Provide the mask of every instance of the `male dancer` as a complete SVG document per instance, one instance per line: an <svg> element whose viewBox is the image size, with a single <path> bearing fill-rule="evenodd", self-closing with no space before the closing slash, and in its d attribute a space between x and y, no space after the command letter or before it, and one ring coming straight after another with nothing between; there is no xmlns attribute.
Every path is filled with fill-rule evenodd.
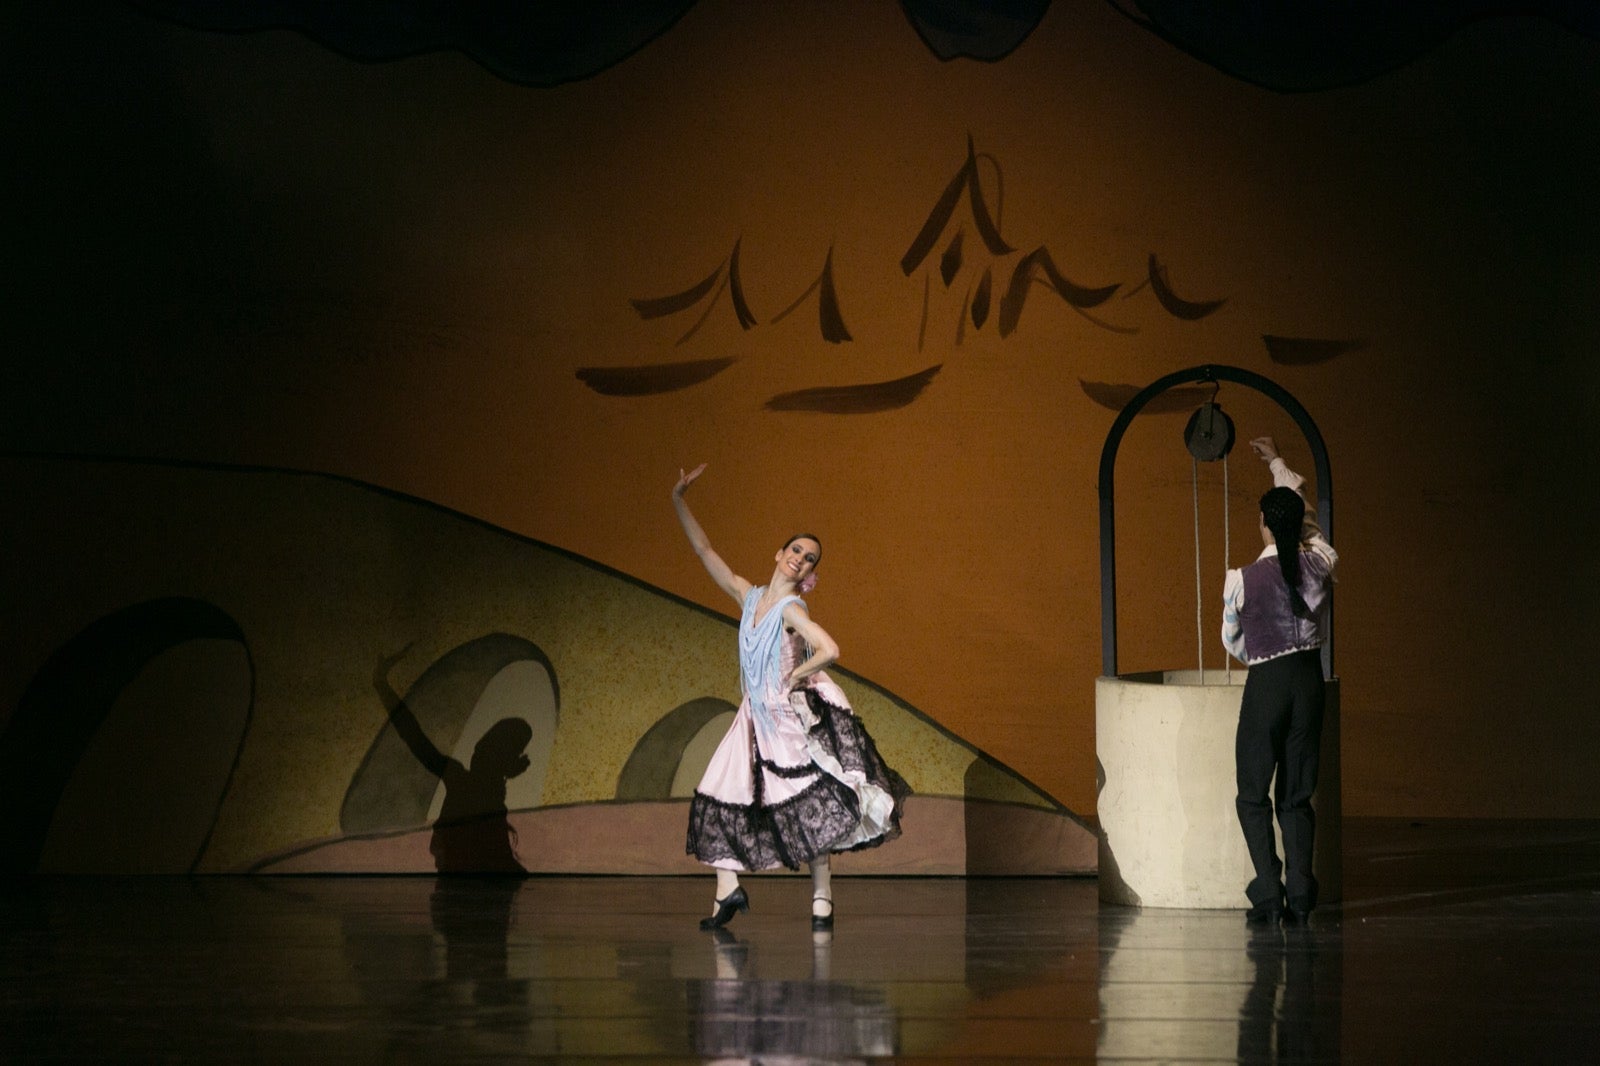
<svg viewBox="0 0 1600 1066"><path fill-rule="evenodd" d="M1263 924L1285 918L1305 922L1316 903L1317 884L1312 867L1315 822L1311 802L1317 781L1324 699L1321 648L1327 637L1327 604L1338 556L1321 532L1299 489L1305 480L1285 465L1270 436L1250 441L1255 454L1269 464L1275 485L1260 500L1260 530L1265 548L1249 566L1228 570L1224 590L1223 640L1229 652L1249 666L1236 737L1237 812L1256 875L1247 887L1248 921ZM1285 851L1283 864L1276 853L1268 788L1274 779L1277 816Z"/></svg>

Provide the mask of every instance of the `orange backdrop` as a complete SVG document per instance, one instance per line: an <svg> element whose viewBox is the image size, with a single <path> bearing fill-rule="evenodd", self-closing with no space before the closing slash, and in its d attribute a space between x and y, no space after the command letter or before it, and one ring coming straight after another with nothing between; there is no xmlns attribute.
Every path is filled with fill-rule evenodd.
<svg viewBox="0 0 1600 1066"><path fill-rule="evenodd" d="M1600 633L1582 487L1595 467L1600 223L1593 206L1600 72L1596 44L1532 18L1470 25L1416 62L1353 87L1298 95L1260 89L1195 61L1101 3L1058 3L1019 49L998 63L935 59L893 4L700 2L663 37L594 78L542 90L507 84L454 52L385 63L355 63L290 32L226 35L170 27L118 6L91 20L11 16L22 70L8 220L15 237L3 437L7 449L173 457L333 472L426 498L726 611L676 529L667 493L681 466L711 464L691 497L713 541L738 571L759 580L788 533L813 529L827 547L812 612L842 644L844 665L886 687L1084 814L1094 809L1093 680L1100 668L1096 466L1113 414L1084 385L1140 385L1187 365L1228 362L1271 377L1297 396L1323 428L1334 469L1347 811L1356 815L1598 815L1587 781L1598 732L1586 660ZM1141 416L1123 446L1117 482L1123 669L1190 667L1196 658L1192 478L1179 412ZM1009 335L1001 336L1001 296L1020 256L1042 246L1069 282L1118 290L1090 309L1033 284ZM1203 654L1219 666L1216 612L1223 566L1221 468L1201 470ZM1010 252L993 252L966 198L910 274L901 262L969 153L977 193ZM1250 559L1263 469L1241 448L1228 470L1233 564ZM1286 415L1236 386L1219 395L1244 437L1271 432L1304 471L1311 460ZM715 273L727 286L674 312L643 318L632 302L678 294ZM733 360L692 386L647 392L661 365ZM826 273L849 341L830 341L822 313ZM1156 285L1194 304L1223 301L1201 317L1179 318ZM919 392L861 390L934 369ZM958 233L962 248L947 285L939 269ZM989 314L973 313L989 270ZM735 246L744 324L731 287Z"/></svg>

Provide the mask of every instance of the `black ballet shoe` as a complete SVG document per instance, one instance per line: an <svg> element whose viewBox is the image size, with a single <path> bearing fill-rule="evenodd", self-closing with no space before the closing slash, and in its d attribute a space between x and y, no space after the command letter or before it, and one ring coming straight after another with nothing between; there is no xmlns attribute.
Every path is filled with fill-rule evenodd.
<svg viewBox="0 0 1600 1066"><path fill-rule="evenodd" d="M742 886L738 886L728 896L716 901L717 907L715 914L700 921L700 928L704 930L719 929L730 921L736 912L749 912L749 899Z"/></svg>
<svg viewBox="0 0 1600 1066"><path fill-rule="evenodd" d="M812 932L830 932L834 926L834 916L833 901L826 897L813 897ZM815 915L815 906L816 902L827 902L829 912L825 915Z"/></svg>

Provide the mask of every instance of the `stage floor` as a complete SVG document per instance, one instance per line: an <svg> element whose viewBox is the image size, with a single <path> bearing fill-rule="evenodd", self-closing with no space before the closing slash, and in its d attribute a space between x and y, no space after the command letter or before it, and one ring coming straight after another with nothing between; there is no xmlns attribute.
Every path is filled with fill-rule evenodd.
<svg viewBox="0 0 1600 1066"><path fill-rule="evenodd" d="M1422 823L1346 820L1346 902L1317 911L1310 926L1262 930L1245 925L1241 912L1136 910L1099 905L1093 879L834 879L839 916L832 935L810 932L807 880L749 877L752 908L718 937L695 926L710 901L711 878L558 878L276 877L29 879L0 883L0 1061L449 1063L506 1061L625 1062L994 1061L1492 1063L1600 1061L1600 823Z"/></svg>

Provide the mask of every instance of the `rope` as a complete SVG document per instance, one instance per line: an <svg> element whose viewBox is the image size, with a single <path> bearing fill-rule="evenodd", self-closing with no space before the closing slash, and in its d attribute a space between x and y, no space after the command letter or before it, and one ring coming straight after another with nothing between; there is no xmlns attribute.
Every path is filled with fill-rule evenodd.
<svg viewBox="0 0 1600 1066"><path fill-rule="evenodd" d="M1203 658L1203 626L1200 543L1200 530L1198 476L1198 459L1192 459L1192 481L1195 559L1196 601L1196 625L1198 666L1200 683L1204 685Z"/></svg>
<svg viewBox="0 0 1600 1066"><path fill-rule="evenodd" d="M1228 472L1228 459L1225 453L1223 459L1223 496L1224 566L1225 576L1231 557L1231 542L1229 520L1230 502ZM1225 653L1225 683L1231 685L1231 671L1232 655Z"/></svg>

